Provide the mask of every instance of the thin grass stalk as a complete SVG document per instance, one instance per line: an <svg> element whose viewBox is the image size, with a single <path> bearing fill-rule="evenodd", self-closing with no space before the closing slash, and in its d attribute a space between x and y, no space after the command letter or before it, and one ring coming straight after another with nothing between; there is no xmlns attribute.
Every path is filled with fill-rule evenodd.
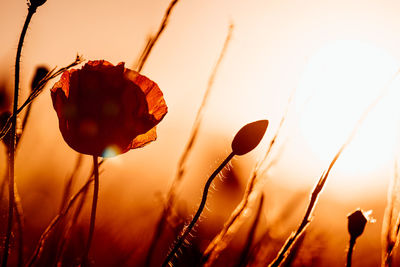
<svg viewBox="0 0 400 267"><path fill-rule="evenodd" d="M50 71L38 84L35 88L36 89L32 90L30 94L23 104L19 107L15 113L12 114L3 127L0 132L0 140L2 140L9 131L10 131L13 119L23 110L30 104L31 104L34 99L39 96L48 82L61 74L65 71L83 62L84 60L83 58L78 55L77 55L75 59L75 61L64 67L57 69L55 68Z"/></svg>
<svg viewBox="0 0 400 267"><path fill-rule="evenodd" d="M30 22L33 15L36 11L36 7L30 6L28 9L28 13L23 26L19 40L17 49L15 65L14 97L13 106L13 115L11 119L11 137L9 147L10 152L9 155L9 203L8 218L6 236L4 247L3 257L2 264L3 267L7 266L8 259L9 253L9 248L11 236L12 229L14 209L14 201L15 203L14 194L14 183L15 185L14 178L15 156L16 134L17 108L18 109L19 84L20 70L20 60L25 36Z"/></svg>
<svg viewBox="0 0 400 267"><path fill-rule="evenodd" d="M296 231L292 233L292 235L288 238L278 254L278 255L269 266L274 267L279 266L286 258L294 244L297 242L311 221L312 217L311 218L312 212L316 204L320 193L325 183L328 176L330 170L329 170L321 176L311 195L309 204L306 211L305 215L301 223Z"/></svg>
<svg viewBox="0 0 400 267"><path fill-rule="evenodd" d="M297 256L298 256L303 243L304 243L303 240L304 242L307 233L305 230L301 236L300 234L298 241L297 241L289 252L285 260L282 264L283 267L290 267L294 265L294 262Z"/></svg>
<svg viewBox="0 0 400 267"><path fill-rule="evenodd" d="M260 184L258 177L260 177L260 173L265 173L273 164L269 164L263 171L261 167L270 157L271 152L274 147L282 129L291 105L295 91L293 90L289 98L286 108L275 133L269 144L266 152L263 158L256 163L246 187L246 189L241 201L232 213L229 219L225 222L224 226L218 234L210 243L203 254L203 262L205 267L212 265L219 255L227 246L236 231L244 221L244 213L252 199L255 200L258 193L256 189L255 191L256 186Z"/></svg>
<svg viewBox="0 0 400 267"><path fill-rule="evenodd" d="M74 62L65 67L61 68L56 71L55 68L51 71L46 73L46 75L40 80L32 84L31 92L28 98L20 108L15 112L18 114L26 107L28 108L24 117L22 125L22 134L29 118L32 101L41 93L47 82L56 77L62 73L66 70L82 62L82 58L79 56L77 56ZM23 266L23 219L24 221L22 206L20 202L20 198L16 189L15 184L15 196L14 198L16 207L15 214L17 220L19 236L18 259L18 266ZM12 122L12 115L2 130L0 139L6 135L11 126ZM16 140L16 149L19 144L19 137ZM68 196L69 192L65 191L64 197L69 197ZM63 206L67 199L64 198ZM76 164L80 164L80 160L79 162ZM61 211L63 207L61 207L60 210ZM78 158L81 159L81 157Z"/></svg>
<svg viewBox="0 0 400 267"><path fill-rule="evenodd" d="M200 106L198 110L191 130L190 137L184 149L184 151L180 158L178 165L178 169L177 173L168 193L167 200L173 204L176 190L177 187L179 187L179 183L181 182L186 170L186 163L189 156L192 150L194 143L196 142L203 118L206 107L208 103L210 94L212 90L216 76L217 76L220 65L224 58L230 42L231 41L234 25L230 24L226 38L224 44L217 61L211 74L208 81L207 88L205 92Z"/></svg>
<svg viewBox="0 0 400 267"><path fill-rule="evenodd" d="M72 234L74 226L76 226L80 215L81 215L86 199L88 192L88 188L90 187L86 187L86 189L82 192L81 197L73 216L67 227L67 229L62 237L62 240L60 241L60 245L58 250L56 258L56 262L61 266L62 265L63 257L67 248L68 243L72 238Z"/></svg>
<svg viewBox="0 0 400 267"><path fill-rule="evenodd" d="M66 224L65 229L66 229L62 235L60 239L56 254L56 260L57 264L61 264L63 256L65 252L67 246L68 240L71 240L72 229L76 224L81 213L86 200L86 197L88 193L88 188L87 186L81 194L80 200L75 210L71 220ZM77 174L78 170L81 166L83 155L79 153L77 159L75 167L64 189L64 194L65 202L64 199L61 203L61 207L60 212L68 202L68 198L70 194L74 178ZM102 160L99 164L100 167L103 162ZM102 172L100 169L99 176Z"/></svg>
<svg viewBox="0 0 400 267"><path fill-rule="evenodd" d="M64 219L72 207L82 194L86 195L87 190L90 185L94 180L94 169L90 174L88 179L86 183L73 195L65 206L65 208L58 214L56 216L50 223L40 237L37 245L33 254L28 262L27 266L33 266L36 260L40 257L43 250L45 244L50 235L55 228L62 219ZM105 162L105 158L99 164L99 168Z"/></svg>
<svg viewBox="0 0 400 267"><path fill-rule="evenodd" d="M18 267L22 267L23 266L24 256L24 236L23 232L24 226L24 215L20 196L18 192L16 182L14 181L14 202L15 207L14 214L16 218L18 234L18 245L17 249L18 253L18 260L17 265ZM31 108L31 105L29 105L22 124L22 129L21 134L16 136L15 149L16 151L18 147L18 145L21 143L19 142L24 131L24 129L28 120ZM32 91L33 90L35 86L31 86ZM36 84L32 83L32 85Z"/></svg>
<svg viewBox="0 0 400 267"><path fill-rule="evenodd" d="M184 230L183 232L178 238L170 252L168 254L162 265L164 267L166 267L175 255L175 254L180 248L186 239L186 238L193 228L194 226L197 222L206 204L209 189L214 179L218 174L225 166L234 156L235 155L232 151L227 157L210 176L207 181L204 188L201 202L193 218L189 224Z"/></svg>
<svg viewBox="0 0 400 267"><path fill-rule="evenodd" d="M384 90L367 108L363 113L360 118L355 125L352 131L347 139L340 148L329 165L328 169L323 173L315 187L311 195L309 203L305 214L302 221L299 226L297 230L288 238L283 246L277 256L269 266L274 267L280 266L280 265L285 259L293 245L297 242L299 238L311 222L312 218L312 213L317 203L319 195L322 191L332 168L341 154L344 150L351 142L356 134L369 113L376 106L387 91L388 86L398 74L400 72L397 72L391 81L385 86Z"/></svg>
<svg viewBox="0 0 400 267"><path fill-rule="evenodd" d="M35 250L28 263L27 266L32 266L36 260L40 257L42 251L45 243L47 239L52 232L56 226L68 213L75 203L83 193L87 190L90 185L94 180L93 175L94 177L94 170L89 177L89 178L85 184L81 187L79 191L72 196L67 204L63 210L58 214L56 216L50 223L40 237L37 245Z"/></svg>
<svg viewBox="0 0 400 267"><path fill-rule="evenodd" d="M82 160L83 158L82 154L79 153L76 159L75 167L74 168L65 185L62 199L60 207L60 211L62 211L68 201L75 178L82 164Z"/></svg>
<svg viewBox="0 0 400 267"><path fill-rule="evenodd" d="M280 265L285 259L290 251L292 247L303 233L310 223L312 219L312 213L317 203L319 195L324 187L324 186L332 168L341 154L345 148L349 144L356 132L354 130L350 137L346 143L344 143L331 162L327 170L322 174L317 183L310 197L310 200L306 211L302 221L296 231L292 233L292 234L286 241L284 245L281 249L277 256L269 266L276 267ZM359 128L356 126L355 130ZM356 125L359 126L359 124Z"/></svg>
<svg viewBox="0 0 400 267"><path fill-rule="evenodd" d="M270 234L275 230L267 225L258 239L253 246L250 257L249 262L249 266L255 266L264 265L265 258L270 255L274 247L282 245L278 238ZM282 224L286 220L290 219L290 217L294 211L293 207L298 204L300 200L304 198L305 194L304 192L299 192L289 200L281 210L279 214L274 217L276 217L275 222L270 222L269 225L275 225ZM288 258L283 264L283 266L291 266L290 263L296 256L300 247L298 242L297 244L288 256ZM304 238L305 234L301 236L301 242Z"/></svg>
<svg viewBox="0 0 400 267"><path fill-rule="evenodd" d="M392 250L390 255L391 257L389 257L391 265L393 262L393 252L398 245L400 240L400 213L399 213L395 222L394 231L394 242Z"/></svg>
<svg viewBox="0 0 400 267"><path fill-rule="evenodd" d="M90 220L90 224L88 237L87 244L85 251L83 255L83 264L89 266L89 254L93 237L95 225L96 212L97 208L98 197L99 185L99 170L98 157L94 155L93 154L94 175L94 187L92 204Z"/></svg>
<svg viewBox="0 0 400 267"><path fill-rule="evenodd" d="M388 189L387 199L387 203L384 215L382 229L382 256L381 267L391 267L393 259L393 251L398 241L398 233L397 231L398 225L396 225L396 219L399 215L399 203L398 194L400 194L399 179L398 168L397 159L394 165L394 173L393 177L390 182Z"/></svg>
<svg viewBox="0 0 400 267"><path fill-rule="evenodd" d="M37 246L32 256L27 265L28 266L33 266L34 262L39 258L43 249L45 243L47 239L54 229L59 222L64 218L75 202L84 191L88 189L86 188L93 182L93 178L91 177L82 187L70 200L68 204L61 214L60 212L51 222L42 234L40 238Z"/></svg>
<svg viewBox="0 0 400 267"><path fill-rule="evenodd" d="M161 215L156 224L155 231L150 243L149 249L146 257L145 266L150 266L152 257L158 241L162 235L175 202L176 192L182 180L186 170L186 163L188 158L197 139L199 130L203 120L204 112L208 102L210 94L212 90L215 78L218 72L221 63L225 55L231 39L234 26L230 24L224 44L216 63L208 81L208 84L201 103L196 115L191 131L189 139L179 160L176 174L167 194L166 203L161 214Z"/></svg>
<svg viewBox="0 0 400 267"><path fill-rule="evenodd" d="M263 262L265 257L261 254L267 254L266 251L274 246L271 245L271 242L276 243L276 241L271 235L271 229L267 226L266 228L260 236L253 246L249 260L248 266L259 266L263 265L258 262Z"/></svg>
<svg viewBox="0 0 400 267"><path fill-rule="evenodd" d="M165 13L162 21L157 32L154 36L150 36L146 45L136 65L137 72L141 72L145 63L146 63L147 59L149 56L154 46L157 42L159 38L167 26L169 21L169 18L173 9L175 6L179 1L180 0L172 0L169 5Z"/></svg>
<svg viewBox="0 0 400 267"><path fill-rule="evenodd" d="M256 231L258 225L260 220L264 202L264 195L262 192L259 202L257 210L254 221L253 222L249 232L246 240L245 245L241 253L241 255L239 259L239 263L235 267L247 266L249 260L251 248L253 243Z"/></svg>

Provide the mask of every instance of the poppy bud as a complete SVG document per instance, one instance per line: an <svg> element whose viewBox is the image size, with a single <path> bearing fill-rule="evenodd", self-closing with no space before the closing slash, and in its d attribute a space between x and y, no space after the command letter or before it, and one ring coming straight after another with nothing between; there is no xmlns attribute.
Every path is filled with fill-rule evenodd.
<svg viewBox="0 0 400 267"><path fill-rule="evenodd" d="M351 237L351 238L355 239L359 237L363 232L366 224L368 220L364 214L360 209L359 209L352 213L353 214L348 215L348 231Z"/></svg>
<svg viewBox="0 0 400 267"><path fill-rule="evenodd" d="M49 71L48 68L47 68L43 66L39 66L41 67L37 67L35 75L31 83L31 91L34 91L35 89L38 85L41 80L47 75Z"/></svg>
<svg viewBox="0 0 400 267"><path fill-rule="evenodd" d="M248 124L242 127L235 136L232 142L232 150L235 155L243 155L249 152L255 148L259 144L263 137L268 126L268 120L260 120Z"/></svg>
<svg viewBox="0 0 400 267"><path fill-rule="evenodd" d="M47 0L30 0L29 3L30 3L30 7L35 8L36 8L44 4Z"/></svg>

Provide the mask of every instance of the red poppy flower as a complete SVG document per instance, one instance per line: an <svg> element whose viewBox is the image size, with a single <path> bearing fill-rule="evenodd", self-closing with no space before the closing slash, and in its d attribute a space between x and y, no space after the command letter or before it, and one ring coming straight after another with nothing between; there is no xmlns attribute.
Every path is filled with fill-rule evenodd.
<svg viewBox="0 0 400 267"><path fill-rule="evenodd" d="M51 90L51 96L59 121L59 127L64 139L69 146L80 153L106 157L124 153L131 149L141 147L156 139L156 133L155 126L160 122L167 112L167 107L161 91L156 83L134 71L124 67L124 62L115 66L104 60L98 61L90 61L84 65L82 69L66 71L62 74L60 81L55 84Z"/></svg>

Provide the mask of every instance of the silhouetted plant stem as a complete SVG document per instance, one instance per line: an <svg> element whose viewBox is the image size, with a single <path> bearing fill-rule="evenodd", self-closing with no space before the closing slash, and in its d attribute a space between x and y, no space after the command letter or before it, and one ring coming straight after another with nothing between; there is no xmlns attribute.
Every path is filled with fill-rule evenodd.
<svg viewBox="0 0 400 267"><path fill-rule="evenodd" d="M212 266L218 256L227 246L232 237L244 220L244 212L247 208L252 197L260 192L255 188L261 184L260 177L272 166L271 162L263 171L261 168L264 163L270 158L271 151L275 146L278 137L286 119L292 100L295 91L293 91L290 97L284 113L281 118L280 123L273 137L269 143L267 150L262 159L257 162L252 172L248 182L242 199L230 216L219 233L215 236L206 249L203 254L202 261L204 266L207 267Z"/></svg>
<svg viewBox="0 0 400 267"><path fill-rule="evenodd" d="M264 199L264 195L262 192L259 202L257 210L254 221L253 222L249 232L243 249L240 256L239 263L235 266L239 267L248 265L249 258L252 245L255 235L256 231L261 215L263 209Z"/></svg>
<svg viewBox="0 0 400 267"><path fill-rule="evenodd" d="M33 266L35 262L40 256L46 241L59 222L66 216L75 203L79 198L82 194L86 194L87 191L90 184L93 182L94 170L93 171L90 175L86 183L82 186L78 192L73 195L65 206L65 207L50 223L42 234L39 240L35 250L28 263L27 266ZM103 164L105 160L103 159L99 164L99 166Z"/></svg>
<svg viewBox="0 0 400 267"><path fill-rule="evenodd" d="M189 225L186 227L182 235L179 236L174 246L167 256L162 265L164 267L168 265L168 264L172 259L177 251L179 250L188 234L189 234L196 223L200 217L201 214L206 204L209 189L214 179L218 174L233 157L235 155L232 151L228 156L218 167L211 175L208 179L206 183L204 188L201 202L197 211Z"/></svg>
<svg viewBox="0 0 400 267"><path fill-rule="evenodd" d="M79 217L82 212L85 202L86 204L86 199L88 191L88 187L86 187L82 193L81 196L79 203L78 203L76 208L72 217L72 219L67 227L67 229L62 236L59 248L57 254L56 263L62 265L62 261L69 242L71 241L72 237L71 238L72 232L74 227L76 227Z"/></svg>
<svg viewBox="0 0 400 267"><path fill-rule="evenodd" d="M20 60L24 39L30 22L33 15L36 11L36 7L31 5L28 9L28 12L20 37L17 50L15 66L15 74L14 93L13 110L13 114L11 120L11 137L9 147L10 152L9 155L9 204L8 217L6 237L4 245L4 249L2 265L3 267L7 266L8 257L9 251L10 240L11 236L13 219L14 201L14 172L15 162L16 124L18 105L19 84L20 64Z"/></svg>
<svg viewBox="0 0 400 267"><path fill-rule="evenodd" d="M317 203L319 195L322 191L331 170L338 159L347 146L350 144L356 134L369 113L379 102L386 92L388 87L388 86L399 73L397 71L395 75L392 79L384 88L384 90L364 111L360 118L355 125L352 131L345 142L342 145L330 163L328 169L323 173L313 191L311 195L309 203L304 217L301 223L296 231L292 233L286 241L284 245L279 252L277 256L269 266L274 267L280 266L280 265L285 259L293 245L299 240L299 238L311 222L312 218L312 213Z"/></svg>
<svg viewBox="0 0 400 267"><path fill-rule="evenodd" d="M64 67L57 69L55 68L50 71L38 84L31 92L27 99L23 103L17 110L17 112L10 116L3 127L1 128L0 133L0 140L2 140L11 129L11 128L13 117L17 115L33 101L36 97L40 95L47 83L61 74L66 70L67 70L83 62L84 58L83 60L79 55L77 55L74 61L68 65Z"/></svg>
<svg viewBox="0 0 400 267"><path fill-rule="evenodd" d="M92 204L90 222L89 232L88 237L87 246L83 258L84 262L88 263L88 257L93 237L94 230L95 226L95 221L97 205L98 198L99 184L98 157L94 155L93 154L94 174L94 188Z"/></svg>
<svg viewBox="0 0 400 267"><path fill-rule="evenodd" d="M356 238L352 237L351 237L349 242L349 246L347 254L347 260L346 267L351 267L352 261L352 254L356 240Z"/></svg>
<svg viewBox="0 0 400 267"><path fill-rule="evenodd" d="M398 243L399 235L399 199L400 187L399 178L398 161L396 158L394 166L394 174L392 178L388 188L387 199L387 203L383 219L382 228L382 257L381 266L391 267L393 263L393 253Z"/></svg>
<svg viewBox="0 0 400 267"><path fill-rule="evenodd" d="M172 11L174 7L178 2L180 0L172 0L169 5L165 13L162 21L157 32L154 36L150 36L146 45L138 61L137 66L136 68L139 73L142 69L147 60L147 59L151 52L154 46L158 40L165 28L167 27L169 18Z"/></svg>
<svg viewBox="0 0 400 267"><path fill-rule="evenodd" d="M68 201L75 178L82 164L83 155L80 153L78 153L76 161L75 166L64 187L64 190L62 199L60 207L60 212L63 210Z"/></svg>
<svg viewBox="0 0 400 267"><path fill-rule="evenodd" d="M186 144L183 152L178 162L177 171L167 194L166 202L161 215L156 224L155 231L150 243L146 258L145 265L147 267L151 265L151 260L158 241L162 235L174 204L176 195L176 191L183 179L186 169L186 163L196 142L203 118L203 115L208 102L211 91L220 65L224 57L231 39L234 26L230 24L224 44L216 64L209 78L207 88L205 92L200 106L197 112L191 131L190 136Z"/></svg>
<svg viewBox="0 0 400 267"><path fill-rule="evenodd" d="M15 207L14 212L16 219L18 234L18 261L17 266L22 267L24 259L24 214L22 206L21 199L18 192L16 184L14 180L14 197ZM30 114L31 107L31 103L30 103L25 114L22 125L20 134L16 136L15 149L15 155L16 155L19 144L26 125ZM43 69L40 77L37 71L31 86L31 91L33 91L39 81L47 75L48 71L45 73L43 73Z"/></svg>

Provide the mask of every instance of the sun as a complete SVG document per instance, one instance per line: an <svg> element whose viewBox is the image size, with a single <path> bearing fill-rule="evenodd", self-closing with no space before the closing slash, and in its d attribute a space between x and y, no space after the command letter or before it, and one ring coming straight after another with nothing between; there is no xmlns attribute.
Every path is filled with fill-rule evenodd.
<svg viewBox="0 0 400 267"><path fill-rule="evenodd" d="M393 161L398 135L399 113L395 99L400 99L400 85L397 73L399 69L399 63L384 50L373 45L359 41L345 40L331 43L323 47L312 56L304 72L297 91L297 103L296 108L299 115L299 122L302 135L317 158L325 164L329 163L341 146L347 139L362 115L375 100L384 92L383 96L369 112L354 138L343 154L337 164L337 168L346 174L357 173L367 173L375 171Z"/></svg>

